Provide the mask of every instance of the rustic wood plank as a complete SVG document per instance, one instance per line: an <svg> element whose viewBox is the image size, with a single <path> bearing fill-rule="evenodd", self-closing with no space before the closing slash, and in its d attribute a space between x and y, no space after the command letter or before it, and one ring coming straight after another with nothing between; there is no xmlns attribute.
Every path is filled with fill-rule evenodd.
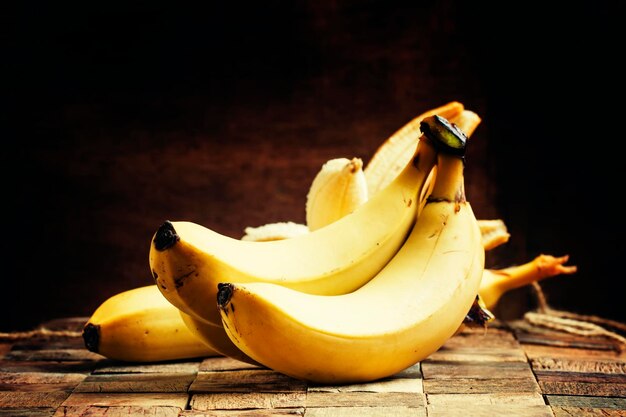
<svg viewBox="0 0 626 417"><path fill-rule="evenodd" d="M555 417L624 417L626 414L623 410L612 409L602 408L590 408L568 407L551 407Z"/></svg>
<svg viewBox="0 0 626 417"><path fill-rule="evenodd" d="M191 399L190 405L192 410L198 410L202 411L209 410L258 409L293 408L304 407L306 402L306 392L268 393L245 392L243 393L223 393L201 394L194 394Z"/></svg>
<svg viewBox="0 0 626 417"><path fill-rule="evenodd" d="M103 356L85 349L42 349L38 350L13 350L6 354L4 358L6 360L23 361L99 361L107 358Z"/></svg>
<svg viewBox="0 0 626 417"><path fill-rule="evenodd" d="M535 373L539 384L544 394L582 395L599 396L607 396L626 397L626 374L610 374L586 373L551 371L537 371Z"/></svg>
<svg viewBox="0 0 626 417"><path fill-rule="evenodd" d="M99 374L133 373L180 373L185 374L198 373L201 361L185 361L183 362L144 363L129 363L115 362L110 364L104 363L103 366L98 365L92 372L94 375Z"/></svg>
<svg viewBox="0 0 626 417"><path fill-rule="evenodd" d="M409 392L339 392L335 393L312 391L307 393L306 400L307 411L311 407L376 407L381 408L393 406L398 406L414 408L426 406L424 394Z"/></svg>
<svg viewBox="0 0 626 417"><path fill-rule="evenodd" d="M0 409L0 417L52 417L56 411L55 408L16 408L12 409Z"/></svg>
<svg viewBox="0 0 626 417"><path fill-rule="evenodd" d="M208 372L198 372L197 377L188 389L192 393L221 392L284 392L305 391L307 386L305 382L287 376L278 372L264 369L256 370L244 370L230 371Z"/></svg>
<svg viewBox="0 0 626 417"><path fill-rule="evenodd" d="M183 411L178 415L181 417L272 417L295 416L303 416L305 412L304 408L295 408L291 409L262 409L240 410L216 410L200 411L190 410Z"/></svg>
<svg viewBox="0 0 626 417"><path fill-rule="evenodd" d="M5 360L0 362L0 372L33 372L56 373L80 373L89 374L94 370L98 362L90 361L68 361L51 362L41 361L19 361Z"/></svg>
<svg viewBox="0 0 626 417"><path fill-rule="evenodd" d="M155 407L173 407L185 409L188 401L188 395L184 393L80 393L74 392L66 398L61 405L65 407L87 407L91 406L110 407L122 407L126 406L133 407L142 407L146 408Z"/></svg>
<svg viewBox="0 0 626 417"><path fill-rule="evenodd" d="M427 417L426 408L420 408L396 406L389 407L343 407L306 408L305 417L387 417L391 416L396 417Z"/></svg>
<svg viewBox="0 0 626 417"><path fill-rule="evenodd" d="M514 349L520 347L519 343L512 333L509 330L488 328L484 332L483 330L467 329L449 339L442 347L453 349L467 347L493 348Z"/></svg>
<svg viewBox="0 0 626 417"><path fill-rule="evenodd" d="M488 393L478 394L474 393L468 394L427 394L427 400L429 405L435 405L441 407L456 406L479 405L507 404L516 405L526 405L530 406L539 405L546 405L542 396L539 392L531 393L521 393L508 392L504 393Z"/></svg>
<svg viewBox="0 0 626 417"><path fill-rule="evenodd" d="M263 367L262 367L251 364L227 357L222 357L219 356L215 357L211 357L203 359L200 364L199 370L208 372L213 371L229 371L240 370L263 369L268 369Z"/></svg>
<svg viewBox="0 0 626 417"><path fill-rule="evenodd" d="M402 392L423 393L423 384L421 378L387 378L372 382L357 384L333 385L327 385L309 384L308 388L308 392L327 392L331 393L346 392Z"/></svg>
<svg viewBox="0 0 626 417"><path fill-rule="evenodd" d="M523 344L522 347L526 355L531 359L535 359L543 357L548 358L570 359L575 361L583 360L594 361L592 360L607 361L626 362L626 349L622 352L611 350L583 349L577 348L557 346Z"/></svg>
<svg viewBox="0 0 626 417"><path fill-rule="evenodd" d="M80 337L54 336L38 336L16 341L13 345L12 350L38 350L49 349L47 350L56 349L85 349L84 340Z"/></svg>
<svg viewBox="0 0 626 417"><path fill-rule="evenodd" d="M4 355L10 351L12 347L12 343L6 343L0 342L0 359L4 358Z"/></svg>
<svg viewBox="0 0 626 417"><path fill-rule="evenodd" d="M591 337L571 334L566 332L562 332L530 325L529 323L519 320L510 323L517 339L523 344L536 344L553 346L572 347L584 349L607 350L619 351L619 346L615 340L600 336Z"/></svg>
<svg viewBox="0 0 626 417"><path fill-rule="evenodd" d="M430 405L427 407L428 417L491 417L496 416L519 417L554 417L550 406L542 405L527 406L523 405L499 404L491 404L471 407L463 406L458 406L454 407L448 406L440 406Z"/></svg>
<svg viewBox="0 0 626 417"><path fill-rule="evenodd" d="M154 373L150 374L103 374L91 375L87 377L75 388L75 392L116 392L120 393L127 392L149 392L154 393L177 392L186 392L194 380L196 375L195 373Z"/></svg>
<svg viewBox="0 0 626 417"><path fill-rule="evenodd" d="M60 373L37 373L33 372L15 373L0 372L0 391L41 391L72 390L87 376L84 374Z"/></svg>
<svg viewBox="0 0 626 417"><path fill-rule="evenodd" d="M626 362L616 361L588 360L578 360L540 357L539 358L531 359L530 363L533 369L537 371L558 371L581 372L594 373L617 374L626 374Z"/></svg>
<svg viewBox="0 0 626 417"><path fill-rule="evenodd" d="M528 364L519 362L479 362L475 363L465 362L450 362L446 361L436 362L422 362L422 372L425 379L439 379L462 378L482 379L503 378L526 378L533 379L534 376Z"/></svg>
<svg viewBox="0 0 626 417"><path fill-rule="evenodd" d="M85 325L89 319L89 317L82 317L79 316L75 317L65 317L57 318L45 321L40 324L40 327L45 328L49 330L62 331L66 330L71 331L81 332Z"/></svg>
<svg viewBox="0 0 626 417"><path fill-rule="evenodd" d="M107 406L61 406L56 411L53 417L129 417L133 416L160 417L178 417L182 411L179 407L163 406L144 407L136 406L115 406L111 407Z"/></svg>
<svg viewBox="0 0 626 417"><path fill-rule="evenodd" d="M460 378L458 379L424 379L424 390L426 394L457 394L486 393L526 393L541 392L538 384L535 379L523 378L512 378L506 379L500 378L482 379Z"/></svg>
<svg viewBox="0 0 626 417"><path fill-rule="evenodd" d="M0 391L0 409L5 408L56 408L68 398L70 394L70 391L55 390L55 391L26 392L12 391Z"/></svg>
<svg viewBox="0 0 626 417"><path fill-rule="evenodd" d="M549 405L554 406L590 408L612 408L626 410L626 398L622 397L602 397L588 396L572 395L574 396L566 395L553 395L549 394L545 395L546 401Z"/></svg>
<svg viewBox="0 0 626 417"><path fill-rule="evenodd" d="M445 346L433 353L422 361L422 364L430 362L446 361L451 362L520 362L526 363L527 359L524 351L520 348L515 349L509 348L464 347L449 347Z"/></svg>

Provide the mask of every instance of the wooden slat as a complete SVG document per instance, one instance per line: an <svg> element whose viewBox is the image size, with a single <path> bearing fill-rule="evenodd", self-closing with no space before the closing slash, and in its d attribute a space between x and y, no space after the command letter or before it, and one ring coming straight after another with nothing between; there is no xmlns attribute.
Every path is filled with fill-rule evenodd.
<svg viewBox="0 0 626 417"><path fill-rule="evenodd" d="M199 372L195 380L191 385L189 391L193 393L234 392L284 392L305 391L307 386L305 382L292 378L280 373L270 370L261 369L257 370L222 371L216 372Z"/></svg>
<svg viewBox="0 0 626 417"><path fill-rule="evenodd" d="M102 366L99 365L94 369L93 374L136 373L182 373L187 374L196 373L199 371L200 361L187 361L183 362L148 363L126 363L116 362Z"/></svg>
<svg viewBox="0 0 626 417"><path fill-rule="evenodd" d="M10 409L0 409L0 417L52 417L55 412L55 408L14 408Z"/></svg>
<svg viewBox="0 0 626 417"><path fill-rule="evenodd" d="M475 362L521 362L526 363L526 356L522 349L500 348L472 347L457 347L453 348L445 346L438 350L422 361L422 364L432 362L446 361L451 362L462 362L466 361Z"/></svg>
<svg viewBox="0 0 626 417"><path fill-rule="evenodd" d="M430 405L427 407L428 417L492 417L496 416L517 417L554 417L551 408L548 406L536 405L532 406L501 404L493 404L491 405L485 405L468 407L466 406L458 406L454 407L448 406L439 407L441 406Z"/></svg>
<svg viewBox="0 0 626 417"><path fill-rule="evenodd" d="M424 379L424 390L426 394L460 394L483 393L527 393L540 392L540 388L535 379L523 378L506 379L504 378L478 379L460 379Z"/></svg>
<svg viewBox="0 0 626 417"><path fill-rule="evenodd" d="M523 405L533 406L538 405L546 405L542 396L539 392L529 393L515 393L508 392L504 393L488 393L478 394L474 393L468 394L427 394L428 405L435 405L441 407L449 407L473 405L487 405L500 404Z"/></svg>
<svg viewBox="0 0 626 417"><path fill-rule="evenodd" d="M534 379L533 374L528 364L519 362L479 362L475 363L461 362L434 361L422 363L422 372L425 379L440 379L461 378L480 379L503 378L523 378Z"/></svg>
<svg viewBox="0 0 626 417"><path fill-rule="evenodd" d="M0 391L0 408L56 408L69 397L70 391L55 390L55 391L24 392L12 391Z"/></svg>
<svg viewBox="0 0 626 417"><path fill-rule="evenodd" d="M515 349L520 347L519 343L513 335L513 334L508 331L501 329L488 328L486 331L472 329L468 329L448 340L444 345L444 347L449 348L469 347Z"/></svg>
<svg viewBox="0 0 626 417"><path fill-rule="evenodd" d="M271 393L259 393L255 392L243 393L224 393L202 394L194 394L191 399L190 405L192 410L222 410L245 409L263 409L286 408L293 408L304 407L306 402L306 392Z"/></svg>
<svg viewBox="0 0 626 417"><path fill-rule="evenodd" d="M208 372L213 371L228 371L241 370L264 369L268 369L227 357L218 357L212 357L206 358L200 363L199 370Z"/></svg>
<svg viewBox="0 0 626 417"><path fill-rule="evenodd" d="M4 360L24 361L97 361L105 359L104 357L96 353L91 352L85 349L42 349L38 350L13 350L5 355Z"/></svg>
<svg viewBox="0 0 626 417"><path fill-rule="evenodd" d="M0 372L0 391L39 391L72 390L87 376L84 374L60 373L38 373L34 372L18 373L14 373Z"/></svg>
<svg viewBox="0 0 626 417"><path fill-rule="evenodd" d="M192 373L185 374L181 373L158 373L144 374L136 373L134 374L103 374L91 375L86 378L75 388L75 392L116 392L120 393L143 392L159 393L172 392L186 392L195 378L196 374Z"/></svg>
<svg viewBox="0 0 626 417"><path fill-rule="evenodd" d="M329 393L350 392L400 392L423 393L423 383L421 378L387 378L372 382L359 384L331 385L323 385L309 384L308 388L308 392L325 392Z"/></svg>
<svg viewBox="0 0 626 417"><path fill-rule="evenodd" d="M415 408L425 406L424 394L407 392L342 392L332 393L312 391L307 393L306 402L307 411L311 407L380 407L398 406Z"/></svg>
<svg viewBox="0 0 626 417"><path fill-rule="evenodd" d="M626 362L595 360L579 360L554 358L538 357L529 361L534 371L562 371L588 373L619 374L626 374Z"/></svg>
<svg viewBox="0 0 626 417"><path fill-rule="evenodd" d="M609 361L626 362L626 349L622 352L611 350L583 349L578 348L555 346L524 344L522 346L525 353L530 359L534 359L542 357L549 358L555 358L576 360L583 360L594 361L592 360Z"/></svg>
<svg viewBox="0 0 626 417"><path fill-rule="evenodd" d="M305 415L307 417L391 417L427 417L426 408L420 408L396 406L392 406L388 407L343 407L307 408Z"/></svg>
<svg viewBox="0 0 626 417"><path fill-rule="evenodd" d="M198 411L194 410L188 411L183 411L178 415L181 417L273 417L296 416L303 416L305 412L304 408L292 408L290 409L262 409L240 410L216 410Z"/></svg>
<svg viewBox="0 0 626 417"><path fill-rule="evenodd" d="M568 407L551 407L555 417L624 417L626 414L624 410L620 410L604 408L590 408Z"/></svg>
<svg viewBox="0 0 626 417"><path fill-rule="evenodd" d="M580 395L607 397L626 397L626 375L622 374L596 374L567 372L545 371L536 372L538 382L543 394Z"/></svg>
<svg viewBox="0 0 626 417"><path fill-rule="evenodd" d="M96 366L98 362L88 361L61 361L57 362L35 361L20 361L4 360L0 362L0 372L36 372L59 373L82 373L89 374Z"/></svg>
<svg viewBox="0 0 626 417"><path fill-rule="evenodd" d="M156 407L175 407L181 409L185 409L188 401L188 395L184 393L78 393L74 392L62 402L62 406L69 407L86 407L90 406L109 407L141 407L145 408Z"/></svg>
<svg viewBox="0 0 626 417"><path fill-rule="evenodd" d="M60 406L57 410L53 417L127 417L138 416L161 417L178 417L182 411L179 407L163 406L142 407L138 406L114 406L110 407L96 406Z"/></svg>
<svg viewBox="0 0 626 417"><path fill-rule="evenodd" d="M61 331L63 330L80 332L82 330L89 319L89 317L65 317L61 318L53 319L40 323L40 327L45 328L49 330Z"/></svg>
<svg viewBox="0 0 626 417"><path fill-rule="evenodd" d="M390 378L412 378L421 379L422 377L421 367L421 363L418 362L418 363L407 368L391 376Z"/></svg>
<svg viewBox="0 0 626 417"><path fill-rule="evenodd" d="M565 395L550 395L545 395L547 403L552 406L574 407L591 408L612 408L626 410L626 397L608 397L581 396L577 395L573 396Z"/></svg>

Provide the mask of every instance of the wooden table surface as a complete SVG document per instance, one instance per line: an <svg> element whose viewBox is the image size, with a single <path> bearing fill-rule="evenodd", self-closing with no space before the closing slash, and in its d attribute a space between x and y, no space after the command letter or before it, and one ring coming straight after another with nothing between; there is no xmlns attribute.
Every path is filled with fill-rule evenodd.
<svg viewBox="0 0 626 417"><path fill-rule="evenodd" d="M323 386L302 382L264 368L255 367L228 358L218 357L154 364L131 364L112 361L86 350L80 337L38 337L13 341L0 341L0 416L164 416L271 416L302 415L310 417L343 416L542 416L626 416L626 352L620 352L611 340L600 338L586 338L548 331L530 333L520 322L502 323L498 322L487 329L467 329L449 340L444 347L420 363L392 377L370 383L338 386ZM66 318L45 323L46 328L80 332L86 318Z"/></svg>

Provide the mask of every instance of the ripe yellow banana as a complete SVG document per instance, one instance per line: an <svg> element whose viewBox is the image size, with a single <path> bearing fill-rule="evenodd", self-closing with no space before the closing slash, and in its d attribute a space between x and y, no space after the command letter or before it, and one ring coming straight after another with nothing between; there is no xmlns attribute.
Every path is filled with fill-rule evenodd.
<svg viewBox="0 0 626 417"><path fill-rule="evenodd" d="M217 352L209 347L189 331L181 318L178 310L166 300L154 284L125 291L108 298L93 313L83 330L83 338L87 349L114 360L141 362L149 362L201 357L216 356Z"/></svg>
<svg viewBox="0 0 626 417"><path fill-rule="evenodd" d="M484 255L479 228L470 204L465 199L463 173L464 163L461 158L440 152L438 156L438 173L433 191L419 216L406 242L388 264L371 281L352 293L332 297L307 294L279 285L266 283L223 283L219 289L218 302L226 333L242 351L263 365L295 378L322 383L351 383L368 381L390 376L423 359L438 349L458 329L473 303L478 291L484 266ZM463 136L458 134L458 141L464 143Z"/></svg>
<svg viewBox="0 0 626 417"><path fill-rule="evenodd" d="M402 244L415 220L417 209L417 199L436 160L435 146L445 146L435 141L420 141L413 158L409 160L405 168L389 186L347 215L327 226L304 235L288 239L265 242L250 242L224 236L194 222L164 222L155 234L150 248L149 263L155 280L162 294L174 305L189 315L216 325L222 325L216 304L217 284L224 281L237 282L272 282L309 293L332 295L351 292L370 280L391 258Z"/></svg>
<svg viewBox="0 0 626 417"><path fill-rule="evenodd" d="M339 219L352 212L368 200L368 193L365 175L362 168L364 164L360 158L349 159L345 158L336 158L328 161L324 164L314 179L307 195L306 206L306 222L310 232L319 229Z"/></svg>
<svg viewBox="0 0 626 417"><path fill-rule="evenodd" d="M541 254L530 261L526 263L498 270L493 269L485 270L481 283L479 293L487 309L493 309L497 304L502 295L511 290L551 277L557 276L563 274L572 274L577 271L577 267L573 266L565 265L569 259L568 255L557 257L545 254Z"/></svg>

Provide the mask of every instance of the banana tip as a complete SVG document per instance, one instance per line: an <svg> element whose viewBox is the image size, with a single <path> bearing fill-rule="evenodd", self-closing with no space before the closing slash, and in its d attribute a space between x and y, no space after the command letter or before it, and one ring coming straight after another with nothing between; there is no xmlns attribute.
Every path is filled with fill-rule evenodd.
<svg viewBox="0 0 626 417"><path fill-rule="evenodd" d="M234 285L229 283L219 283L218 285L217 300L218 306L223 309L228 305L231 299L233 293Z"/></svg>
<svg viewBox="0 0 626 417"><path fill-rule="evenodd" d="M167 219L158 229L154 237L153 241L155 249L159 251L163 251L171 247L179 241L180 239L175 230L172 223Z"/></svg>
<svg viewBox="0 0 626 417"><path fill-rule="evenodd" d="M82 334L85 346L89 351L93 352L98 353L99 340L100 336L100 326L92 323L87 323L84 328Z"/></svg>

